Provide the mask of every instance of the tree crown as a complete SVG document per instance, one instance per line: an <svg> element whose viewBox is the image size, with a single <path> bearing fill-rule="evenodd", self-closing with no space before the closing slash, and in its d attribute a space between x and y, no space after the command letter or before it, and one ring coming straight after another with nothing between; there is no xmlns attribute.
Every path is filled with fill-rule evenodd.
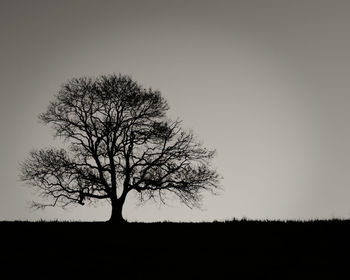
<svg viewBox="0 0 350 280"><path fill-rule="evenodd" d="M53 199L51 204L36 203L35 207L44 207L48 205L58 205L63 207L72 203L94 202L98 199L107 199L113 203L119 200L123 203L128 192L134 190L138 192L141 201L158 198L162 203L166 194L172 193L188 206L199 206L202 190L214 191L218 188L219 176L210 166L210 161L216 152L204 148L195 138L192 131L186 131L180 127L182 121L169 119L165 116L169 106L158 90L144 88L127 76L114 74L91 78L75 78L62 85L58 93L43 114L38 117L46 124L51 124L55 131L55 136L63 138L69 145L68 149L45 149L33 151L21 165L22 179L29 182L39 190L42 196Z"/></svg>

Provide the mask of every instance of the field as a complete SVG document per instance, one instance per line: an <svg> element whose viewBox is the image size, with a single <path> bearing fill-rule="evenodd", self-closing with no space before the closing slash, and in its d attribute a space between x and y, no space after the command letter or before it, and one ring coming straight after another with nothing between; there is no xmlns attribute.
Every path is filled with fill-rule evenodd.
<svg viewBox="0 0 350 280"><path fill-rule="evenodd" d="M322 276L331 279L343 278L343 274L347 275L347 268L349 264L350 244L350 220L330 220L328 221L298 222L274 222L240 221L209 223L131 223L118 226L102 222L0 222L1 248L0 265L3 273L10 274L6 279L28 278L39 279L211 279L244 279L249 277L256 279L316 279Z"/></svg>

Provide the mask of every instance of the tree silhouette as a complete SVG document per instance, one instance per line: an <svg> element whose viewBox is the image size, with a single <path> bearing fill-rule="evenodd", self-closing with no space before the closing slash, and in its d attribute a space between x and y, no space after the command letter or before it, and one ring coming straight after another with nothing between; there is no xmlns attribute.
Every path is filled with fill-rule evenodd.
<svg viewBox="0 0 350 280"><path fill-rule="evenodd" d="M214 151L207 150L196 139L191 131L186 131L180 127L181 121L167 119L166 114L169 107L159 91L144 88L127 76L114 74L91 78L75 78L62 85L54 100L49 105L46 112L38 117L46 124L51 124L55 131L55 136L65 139L67 148L50 148L31 151L29 157L21 163L21 179L33 186L48 203L33 202L33 207L59 206L64 207L71 204L95 203L99 200L108 200L112 206L110 221L123 223L122 209L128 193L133 190L137 192L141 202L151 199L160 200L163 204L168 195L173 194L189 207L199 207L203 190L214 192L218 188L219 176L210 166L210 161L214 155Z"/></svg>

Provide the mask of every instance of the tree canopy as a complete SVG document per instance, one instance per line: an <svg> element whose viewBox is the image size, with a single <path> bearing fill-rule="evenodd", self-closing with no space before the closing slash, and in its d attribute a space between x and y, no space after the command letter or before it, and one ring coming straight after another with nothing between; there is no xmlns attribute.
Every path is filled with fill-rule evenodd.
<svg viewBox="0 0 350 280"><path fill-rule="evenodd" d="M219 188L219 174L209 165L216 152L207 149L198 141L192 132L181 128L181 120L171 120L166 115L169 106L159 91L141 86L129 76L112 74L91 78L85 77L72 79L63 84L46 111L39 116L41 122L52 125L56 137L62 138L67 144L67 148L50 148L35 150L21 163L21 179L34 187L44 199L44 202L33 202L34 207L58 206L65 207L71 204L93 203L101 199L110 201L112 208L110 221L123 221L122 210L127 194L131 191L136 191L141 202L153 199L165 203L167 197L172 194L189 207L199 207L204 190L214 192Z"/></svg>

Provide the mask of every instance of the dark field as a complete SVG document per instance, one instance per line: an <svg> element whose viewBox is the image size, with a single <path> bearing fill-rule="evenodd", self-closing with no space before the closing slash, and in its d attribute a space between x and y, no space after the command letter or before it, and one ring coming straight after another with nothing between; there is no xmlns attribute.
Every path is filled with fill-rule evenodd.
<svg viewBox="0 0 350 280"><path fill-rule="evenodd" d="M299 222L268 222L238 221L222 223L156 223L152 224L132 223L118 226L100 222L0 222L1 248L0 264L2 272L8 275L5 279L163 279L243 279L247 278L262 279L317 279L321 277L331 279L346 279L350 276L347 272L350 262L350 221L331 220L331 221Z"/></svg>

